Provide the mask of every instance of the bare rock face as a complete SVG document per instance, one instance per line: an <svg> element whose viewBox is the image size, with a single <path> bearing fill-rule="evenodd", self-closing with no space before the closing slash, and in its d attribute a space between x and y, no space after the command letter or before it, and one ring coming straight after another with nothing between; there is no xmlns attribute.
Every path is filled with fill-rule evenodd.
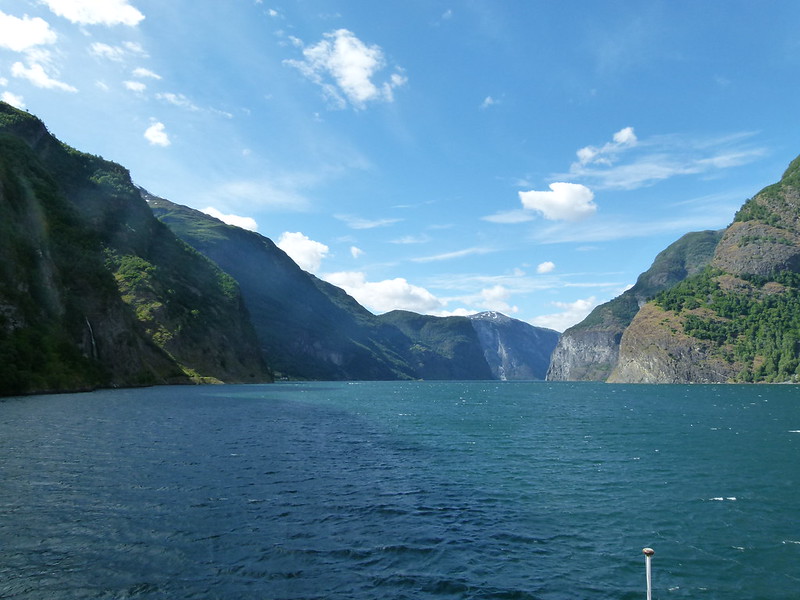
<svg viewBox="0 0 800 600"><path fill-rule="evenodd" d="M777 271L786 270L797 271L800 266L800 235L795 231L779 228L757 221L748 221L744 222L734 222L726 231L717 249L712 265L732 274L749 274L767 276Z"/></svg>
<svg viewBox="0 0 800 600"><path fill-rule="evenodd" d="M500 380L543 380L547 373L551 355L559 338L558 331L537 327L494 311L489 311L472 315L470 319L477 334L484 355L494 377Z"/></svg>
<svg viewBox="0 0 800 600"><path fill-rule="evenodd" d="M617 363L620 342L624 331L634 318L642 305L661 291L669 288L703 269L709 262L722 235L722 231L700 231L684 235L658 255L649 269L640 275L635 285L613 300L595 308L585 320L563 333L553 354L547 378L553 381L605 381Z"/></svg>
<svg viewBox="0 0 800 600"><path fill-rule="evenodd" d="M724 383L733 380L737 372L736 366L710 356L711 343L684 335L682 319L648 302L639 312L622 337L617 364L607 381L611 383Z"/></svg>
<svg viewBox="0 0 800 600"><path fill-rule="evenodd" d="M617 362L619 351L619 345L623 328L600 330L583 329L569 330L562 335L553 353L547 377L549 381L602 381L606 379Z"/></svg>

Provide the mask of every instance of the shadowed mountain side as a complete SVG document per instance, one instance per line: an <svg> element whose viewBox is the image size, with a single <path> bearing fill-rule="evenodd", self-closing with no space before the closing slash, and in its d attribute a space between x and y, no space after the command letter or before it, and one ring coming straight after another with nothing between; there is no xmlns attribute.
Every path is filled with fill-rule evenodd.
<svg viewBox="0 0 800 600"><path fill-rule="evenodd" d="M635 317L641 306L661 291L670 288L686 278L702 270L710 261L724 231L703 231L686 234L657 255L651 267L639 276L635 285L616 298L595 308L582 322L566 330L562 335L552 357L547 379L555 381L604 381L610 375L618 360L620 343L623 332Z"/></svg>
<svg viewBox="0 0 800 600"><path fill-rule="evenodd" d="M406 313L377 316L369 312L342 290L305 272L269 239L257 233L230 226L199 211L158 198L142 190L142 194L157 217L189 244L208 257L238 281L260 341L264 357L279 377L304 379L355 380L429 379L491 379L491 372L481 354L477 337L466 318L424 316Z"/></svg>
<svg viewBox="0 0 800 600"><path fill-rule="evenodd" d="M255 337L235 282L203 257L183 243L155 219L122 166L74 150L55 139L37 118L0 102L0 394L86 389L101 386L120 386L197 381L269 381L269 375L255 348Z"/></svg>
<svg viewBox="0 0 800 600"><path fill-rule="evenodd" d="M494 378L502 380L545 380L550 362L550 358L557 344L560 334L556 331L531 325L522 321L508 317L500 313L489 311L470 316L473 326L477 332L486 360L490 367Z"/></svg>

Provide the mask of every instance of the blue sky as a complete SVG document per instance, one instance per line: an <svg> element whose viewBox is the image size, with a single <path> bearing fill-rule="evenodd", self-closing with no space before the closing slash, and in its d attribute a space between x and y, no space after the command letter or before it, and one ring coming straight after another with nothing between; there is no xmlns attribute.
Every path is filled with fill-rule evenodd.
<svg viewBox="0 0 800 600"><path fill-rule="evenodd" d="M631 1L413 0L392 1L148 0L0 0L0 98L40 116L59 139L128 167L135 182L152 193L260 232L282 246L303 268L341 287L376 314L397 308L442 316L496 310L533 324L563 330L634 283L661 250L686 232L726 227L742 202L775 180L800 151L798 89L800 63L800 1Z"/></svg>

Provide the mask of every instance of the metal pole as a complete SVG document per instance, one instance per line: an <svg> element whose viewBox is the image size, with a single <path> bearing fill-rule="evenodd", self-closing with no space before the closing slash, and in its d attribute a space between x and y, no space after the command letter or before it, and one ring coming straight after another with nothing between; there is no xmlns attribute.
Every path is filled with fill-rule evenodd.
<svg viewBox="0 0 800 600"><path fill-rule="evenodd" d="M647 596L647 600L651 600L651 558L655 553L653 549L648 547L643 549L643 552L645 556L646 570Z"/></svg>

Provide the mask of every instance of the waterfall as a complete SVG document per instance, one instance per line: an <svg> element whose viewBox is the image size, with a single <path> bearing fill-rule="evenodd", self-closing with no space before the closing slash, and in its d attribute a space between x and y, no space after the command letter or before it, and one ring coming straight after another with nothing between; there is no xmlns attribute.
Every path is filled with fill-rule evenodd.
<svg viewBox="0 0 800 600"><path fill-rule="evenodd" d="M86 324L89 330L92 347L91 356L94 359L98 359L98 356L96 342L94 336L92 327L87 317L85 317Z"/></svg>

